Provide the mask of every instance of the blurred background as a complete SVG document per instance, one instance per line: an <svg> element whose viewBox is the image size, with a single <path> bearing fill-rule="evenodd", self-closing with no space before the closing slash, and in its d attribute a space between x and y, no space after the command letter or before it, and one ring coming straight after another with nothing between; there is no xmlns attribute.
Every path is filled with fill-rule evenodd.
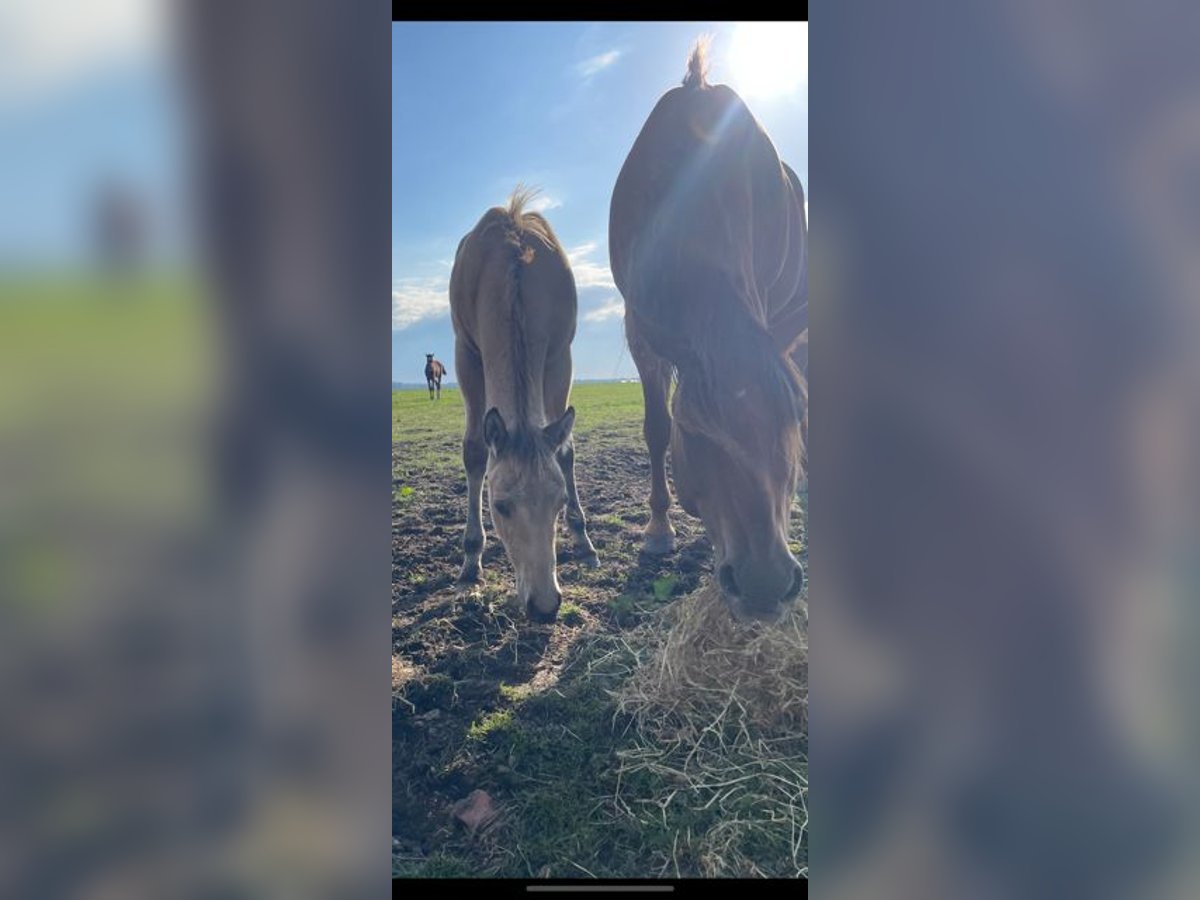
<svg viewBox="0 0 1200 900"><path fill-rule="evenodd" d="M1200 892L1196 831L1198 574L1197 292L1200 287L1200 60L1193 51L1200 13L1188 4L1030 3L817 5L812 9L810 63L812 201L821 211L812 232L812 488L810 672L811 873L819 895L930 897L1197 896Z"/></svg>
<svg viewBox="0 0 1200 900"><path fill-rule="evenodd" d="M0 9L0 735L0 896L380 896L387 890L390 811L389 578L389 6L358 3L353 16L318 2L233 4L128 0L47 3L5 0Z"/></svg>
<svg viewBox="0 0 1200 900"><path fill-rule="evenodd" d="M389 648L390 25L383 3L5 2L0 7L0 896L379 896L387 889ZM811 235L814 302L810 673L811 874L816 892L837 897L1196 896L1200 889L1196 832L1198 557L1197 289L1200 284L1200 68L1194 49L1200 14L1191 3L1021 3L1004 6L823 4L812 11L809 83L811 189L822 212Z"/></svg>

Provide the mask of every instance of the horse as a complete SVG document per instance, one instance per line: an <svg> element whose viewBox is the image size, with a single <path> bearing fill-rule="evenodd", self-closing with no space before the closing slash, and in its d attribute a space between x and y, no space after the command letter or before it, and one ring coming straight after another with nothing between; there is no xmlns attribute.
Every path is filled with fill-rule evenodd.
<svg viewBox="0 0 1200 900"><path fill-rule="evenodd" d="M573 430L576 412L568 403L572 380L571 344L576 331L577 291L568 259L545 217L524 207L535 192L518 186L505 207L491 207L458 245L448 291L455 338L455 368L467 413L462 456L468 482L468 511L459 584L477 582L486 539L482 519L482 488L486 476L493 527L515 569L518 595L532 622L554 622L562 599L556 572L556 522L564 506L578 555L588 567L600 565L589 535L575 480Z"/></svg>
<svg viewBox="0 0 1200 900"><path fill-rule="evenodd" d="M435 359L431 352L426 355L426 363L424 371L425 376L429 390L431 400L435 399L435 386L436 388L436 397L440 400L440 393L441 381L445 374L446 370L444 365L439 361Z"/></svg>
<svg viewBox="0 0 1200 900"><path fill-rule="evenodd" d="M802 185L739 96L727 86L707 83L707 44L700 40L691 51L684 82L661 96L635 141L616 180L610 204L609 249L613 278L624 299L626 338L642 384L645 404L644 435L651 458L650 519L644 531L644 551L663 555L675 549L664 461L669 444L679 505L702 520L714 548L716 578L733 617L743 621L777 622L802 588L803 572L788 546L789 513L806 465L807 380L798 363L807 368L807 228ZM668 411L671 382L676 388Z"/></svg>

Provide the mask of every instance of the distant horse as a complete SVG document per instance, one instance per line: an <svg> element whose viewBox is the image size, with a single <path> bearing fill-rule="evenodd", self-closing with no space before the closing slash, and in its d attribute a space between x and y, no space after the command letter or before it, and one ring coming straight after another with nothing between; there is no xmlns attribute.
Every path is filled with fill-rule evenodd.
<svg viewBox="0 0 1200 900"><path fill-rule="evenodd" d="M445 366L439 361L435 359L433 354L430 353L426 355L426 363L424 372L430 394L431 400L435 398L435 387L436 389L436 397L440 400L440 393L441 381L446 371Z"/></svg>
<svg viewBox="0 0 1200 900"><path fill-rule="evenodd" d="M625 301L625 334L642 382L645 402L644 432L651 458L650 520L645 530L645 551L659 554L673 550L674 532L667 515L670 502L664 457L669 443L678 498L684 509L702 519L715 551L715 573L732 612L738 619L774 621L800 592L803 572L788 546L790 508L805 466L807 382L797 363L807 366L807 233L802 186L741 99L730 87L706 83L705 44L695 45L683 83L660 98L631 149L616 182L610 207L609 246L612 275ZM672 378L677 382L670 413L666 404Z"/></svg>
<svg viewBox="0 0 1200 900"><path fill-rule="evenodd" d="M145 260L148 229L147 210L143 200L136 191L126 184L114 180L106 183L97 194L95 202L95 240L101 263L109 273L127 273L135 271Z"/></svg>
<svg viewBox="0 0 1200 900"><path fill-rule="evenodd" d="M477 581L485 538L482 521L482 489L486 474L493 525L515 569L518 594L533 621L553 622L562 601L556 574L556 522L563 507L580 555L592 567L600 563L588 535L575 481L572 432L576 410L567 404L572 380L571 344L576 330L577 294L567 257L543 215L523 210L533 192L517 188L505 208L491 207L458 245L449 285L457 377L467 412L462 456L468 479L468 517L460 582Z"/></svg>

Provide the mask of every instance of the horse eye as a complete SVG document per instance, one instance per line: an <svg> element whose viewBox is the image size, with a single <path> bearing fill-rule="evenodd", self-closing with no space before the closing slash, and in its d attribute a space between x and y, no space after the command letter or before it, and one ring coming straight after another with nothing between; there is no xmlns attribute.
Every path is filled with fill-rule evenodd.
<svg viewBox="0 0 1200 900"><path fill-rule="evenodd" d="M501 500L495 502L493 505L493 510L502 517L506 518L510 516L512 512L512 504L508 501Z"/></svg>

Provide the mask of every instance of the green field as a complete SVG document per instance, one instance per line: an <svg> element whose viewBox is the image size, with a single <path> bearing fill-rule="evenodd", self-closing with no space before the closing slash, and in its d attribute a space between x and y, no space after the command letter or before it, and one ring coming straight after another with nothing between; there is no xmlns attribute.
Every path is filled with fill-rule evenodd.
<svg viewBox="0 0 1200 900"><path fill-rule="evenodd" d="M694 788L670 774L629 765L636 746L613 696L657 644L656 615L671 602L699 587L711 569L711 552L700 522L672 507L678 550L664 559L640 555L641 530L648 518L649 464L642 436L642 398L639 384L600 383L576 385L570 402L577 408L576 465L580 494L602 567L590 570L574 563L565 527L560 525L558 573L565 601L554 626L532 625L515 605L511 571L484 511L488 539L482 585L466 593L456 589L465 506L465 477L460 459L464 409L457 389L443 389L441 401L430 401L426 390L393 391L393 871L396 876L603 877L806 875L807 838L796 854L796 823L778 823L740 837L728 825L762 816L752 796L721 787ZM475 834L454 819L453 806L476 789L485 791L502 813L492 826ZM787 735L792 746L806 752L805 735ZM802 535L797 506L796 533Z"/></svg>
<svg viewBox="0 0 1200 900"><path fill-rule="evenodd" d="M461 445L465 414L461 394L456 387L443 387L440 400L430 401L427 390L392 390L393 498L413 501L433 477L465 479L461 463ZM583 383L573 388L570 401L578 410L574 433L578 444L590 448L637 447L642 439L642 395L639 383Z"/></svg>
<svg viewBox="0 0 1200 900"><path fill-rule="evenodd" d="M570 403L577 407L576 435L582 437L595 435L604 438L620 440L636 436L641 439L642 393L639 383L579 383L571 392ZM461 394L457 387L443 387L440 400L430 401L426 390L392 390L392 442L407 441L422 442L432 438L454 437L461 439L464 413Z"/></svg>
<svg viewBox="0 0 1200 900"><path fill-rule="evenodd" d="M202 457L206 406L213 394L213 344L210 319L195 281L185 274L151 275L118 280L87 273L10 274L0 277L0 516L0 594L32 614L47 615L69 601L79 604L113 568L115 536L124 535L125 547L143 547L148 556L153 541L195 519L208 496Z"/></svg>

